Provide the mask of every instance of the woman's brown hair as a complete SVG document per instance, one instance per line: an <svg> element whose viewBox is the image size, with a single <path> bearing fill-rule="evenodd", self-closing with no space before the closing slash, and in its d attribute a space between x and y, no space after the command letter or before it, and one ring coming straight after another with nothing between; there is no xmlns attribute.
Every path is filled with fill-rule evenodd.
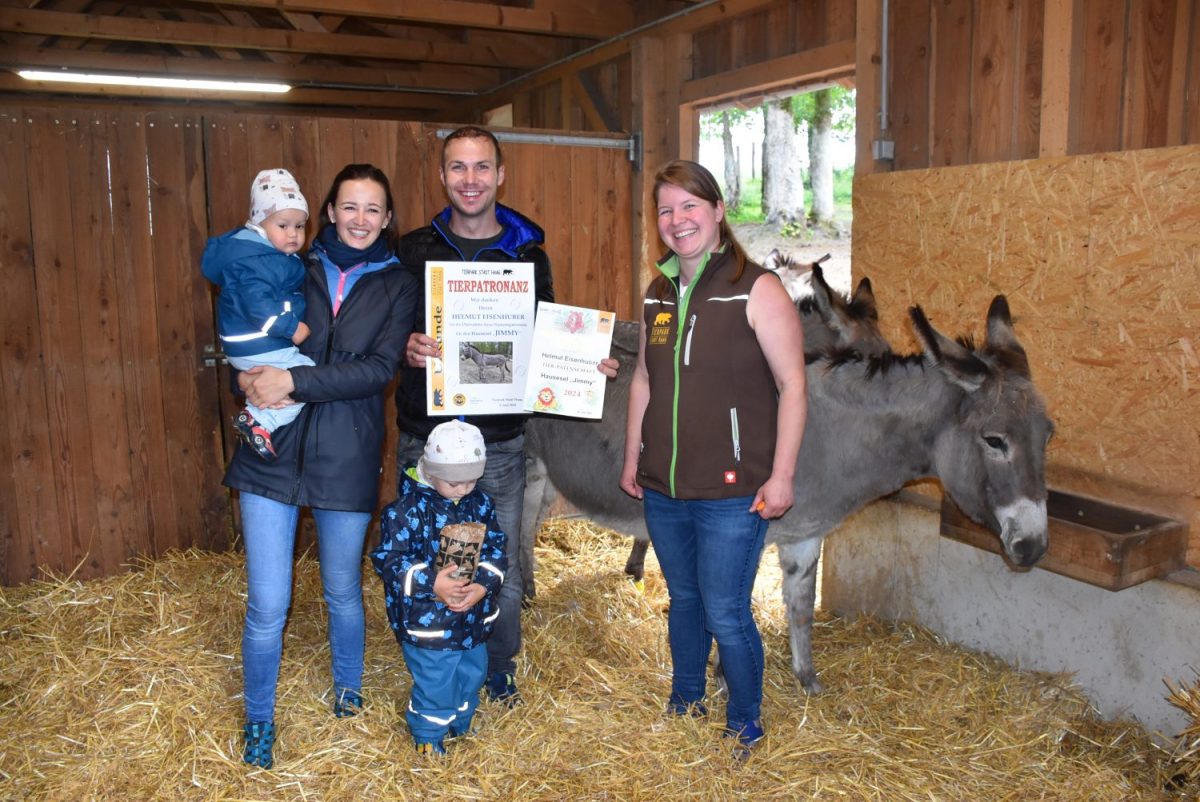
<svg viewBox="0 0 1200 802"><path fill-rule="evenodd" d="M394 211L394 202L389 180L384 172L373 164L346 164L335 177L329 190L322 203L319 220L321 227L333 224L328 214L328 208L336 203L338 193L342 184L349 180L370 180L380 185L384 191L386 202L386 211L390 219L381 232L390 251L394 254L398 247L400 237Z"/></svg>
<svg viewBox="0 0 1200 802"><path fill-rule="evenodd" d="M656 172L653 193L657 207L659 191L664 185L672 185L714 205L724 202L720 188L716 180L708 170L697 162L686 160L674 160L665 165ZM732 249L735 259L736 267L729 283L734 283L739 280L744 270L748 258L745 251L735 236L725 213L719 223L720 244Z"/></svg>

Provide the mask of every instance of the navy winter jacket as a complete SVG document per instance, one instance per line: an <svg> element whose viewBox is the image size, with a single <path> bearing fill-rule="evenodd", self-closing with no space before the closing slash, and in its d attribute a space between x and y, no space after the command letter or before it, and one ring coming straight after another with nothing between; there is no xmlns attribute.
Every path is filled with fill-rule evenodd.
<svg viewBox="0 0 1200 802"><path fill-rule="evenodd" d="M445 651L470 649L484 642L490 634L499 610L497 596L507 568L504 533L500 530L491 498L478 487L456 503L442 496L431 487L416 480L411 468L401 477L399 498L384 509L381 518L381 541L370 555L377 572L383 581L388 618L398 641L424 648ZM445 525L480 521L487 527L474 580L488 591L482 600L466 612L455 612L436 598L433 591L440 534Z"/></svg>
<svg viewBox="0 0 1200 802"><path fill-rule="evenodd" d="M278 457L273 463L261 460L243 442L235 454L223 482L228 486L289 504L343 511L376 511L386 423L384 409L385 390L395 374L416 319L420 290L413 278L394 261L382 269L363 275L352 287L334 318L319 241L307 255L304 291L308 307L306 319L312 335L299 347L316 365L291 368L295 400L307 403L295 421L272 434Z"/></svg>
<svg viewBox="0 0 1200 802"><path fill-rule="evenodd" d="M220 288L218 303L218 327L224 353L230 356L247 356L292 347L292 338L298 323L304 320L306 302L301 288L304 278L304 264L299 256L286 254L278 250L259 234L244 226L208 240L201 261L202 272L207 279Z"/></svg>
<svg viewBox="0 0 1200 802"><path fill-rule="evenodd" d="M496 210L497 218L504 230L500 241L478 252L472 262L528 262L534 265L535 301L554 302L553 281L549 258L540 246L544 241L544 233L538 225L514 210L497 203ZM410 232L402 238L399 247L399 257L405 269L419 282L422 299L425 293L425 266L427 261L467 261L446 233L449 229L450 210L447 206L429 225ZM405 362L396 392L397 422L399 430L424 441L435 426L444 421L444 417L431 418L427 414L425 369L411 368ZM522 434L527 414L469 415L464 419L479 428L487 443L509 440ZM426 330L421 318L418 322L418 330Z"/></svg>

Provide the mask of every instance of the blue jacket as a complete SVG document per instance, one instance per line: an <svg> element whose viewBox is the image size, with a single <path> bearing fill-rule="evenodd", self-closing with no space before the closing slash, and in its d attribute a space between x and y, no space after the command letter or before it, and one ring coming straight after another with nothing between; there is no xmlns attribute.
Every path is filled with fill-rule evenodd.
<svg viewBox="0 0 1200 802"><path fill-rule="evenodd" d="M257 232L244 226L208 240L201 261L202 272L207 279L220 288L218 304L218 327L224 353L230 356L247 356L292 347L292 337L305 314L305 299L301 289L304 278L304 265L299 256L284 254Z"/></svg>
<svg viewBox="0 0 1200 802"><path fill-rule="evenodd" d="M537 224L510 208L497 203L496 208L497 219L504 229L500 241L477 253L474 262L528 262L534 265L535 301L554 302L553 280L549 258L541 246L544 241L544 232ZM398 255L404 267L419 283L424 298L425 265L427 261L463 261L463 256L448 236L450 211L448 206L429 225L410 232L400 240ZM396 390L397 422L399 430L424 441L433 428L446 419L427 415L425 368L410 368L405 362ZM488 443L509 440L521 434L528 415L522 414L465 416L465 420L478 427ZM422 321L418 321L419 330L426 330Z"/></svg>
<svg viewBox="0 0 1200 802"><path fill-rule="evenodd" d="M490 634L499 609L497 596L507 568L505 553L505 535L499 528L492 499L478 487L457 503L445 498L431 487L416 480L411 468L401 477L399 498L384 509L381 518L381 541L369 556L383 582L388 619L398 641L429 649L445 651L470 649L484 642ZM488 591L482 601L466 612L454 612L436 598L433 591L440 532L445 525L482 521L487 527L474 580Z"/></svg>
<svg viewBox="0 0 1200 802"><path fill-rule="evenodd" d="M416 281L394 261L363 275L348 292L335 319L333 312L321 243L315 243L306 258L305 295L308 307L306 321L312 333L299 349L316 363L290 369L295 388L291 397L307 404L294 422L277 430L271 439L279 457L273 462L262 461L243 442L234 456L224 479L227 486L292 505L374 513L377 508L385 429L385 392L397 369L416 319L420 295Z"/></svg>

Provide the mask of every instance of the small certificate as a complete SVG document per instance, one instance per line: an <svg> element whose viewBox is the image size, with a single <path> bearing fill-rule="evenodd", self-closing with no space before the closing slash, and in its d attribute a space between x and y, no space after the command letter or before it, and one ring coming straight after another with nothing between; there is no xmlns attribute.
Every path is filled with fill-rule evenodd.
<svg viewBox="0 0 1200 802"><path fill-rule="evenodd" d="M583 418L601 419L607 377L597 369L598 363L609 355L616 313L586 308L543 302L538 305L528 377L525 387L525 410Z"/></svg>
<svg viewBox="0 0 1200 802"><path fill-rule="evenodd" d="M427 414L432 415L456 415L518 414L524 411L524 396L535 314L534 269L532 263L432 262L426 263L426 310L427 332L438 341L443 358L426 360Z"/></svg>

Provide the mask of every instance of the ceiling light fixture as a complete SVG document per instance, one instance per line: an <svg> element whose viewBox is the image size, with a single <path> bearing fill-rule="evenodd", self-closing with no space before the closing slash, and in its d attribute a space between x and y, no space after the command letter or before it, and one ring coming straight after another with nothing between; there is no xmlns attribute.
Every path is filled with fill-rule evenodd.
<svg viewBox="0 0 1200 802"><path fill-rule="evenodd" d="M286 84L259 82L165 77L112 74L78 73L66 71L21 70L16 73L25 79L33 81L46 81L100 85L161 88L192 90L225 91L267 93L286 93L292 88Z"/></svg>

